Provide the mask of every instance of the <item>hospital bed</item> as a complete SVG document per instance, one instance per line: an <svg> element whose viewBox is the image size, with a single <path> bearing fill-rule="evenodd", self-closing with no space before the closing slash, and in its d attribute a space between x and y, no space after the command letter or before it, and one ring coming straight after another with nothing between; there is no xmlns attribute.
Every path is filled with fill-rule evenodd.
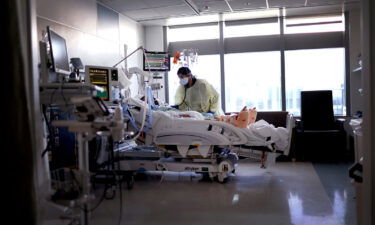
<svg viewBox="0 0 375 225"><path fill-rule="evenodd" d="M290 147L292 130L294 124L294 120L292 114L285 114L285 128L277 128L263 120L259 121L247 128L239 128L224 122L212 120L207 120L200 114L196 112L192 112L154 111L153 109L149 115L152 119L143 141L145 146L157 146L171 157L180 160L172 163L159 161L149 167L159 170L186 171L195 170L195 172L213 172L210 176L215 176L222 177L218 180L224 180L228 177L229 173L234 171L238 161L237 155L243 158L252 158L261 161L261 167L265 168L275 162L276 157L280 155L288 155ZM146 108L142 107L142 103L138 103L138 106L130 109L130 114L139 125ZM136 162L132 161L125 165L130 168L130 164L147 165L145 161ZM215 168L207 169L207 165L214 165ZM279 130L283 135L278 134ZM264 132L257 132L260 130Z"/></svg>
<svg viewBox="0 0 375 225"><path fill-rule="evenodd" d="M235 149L240 152L249 149L257 149L268 152L276 152L280 154L288 155L290 147L292 130L295 123L293 115L286 112L258 112L260 117L265 116L270 122L269 116L280 117L277 119L286 121L271 121L281 127L275 127L264 120L261 120L249 126L249 128L239 128L229 123L213 120L206 120L204 116L198 112L162 111L152 110L150 117L152 117L150 126L146 133L144 144L149 145L176 146L178 151L181 156L186 157L192 155L196 156L198 154L204 158L208 157L210 150L213 146L221 146L226 148ZM143 102L136 102L138 106L130 110L131 115L139 124L142 119L143 110L147 110L146 107L142 106ZM191 146L198 147L193 152Z"/></svg>

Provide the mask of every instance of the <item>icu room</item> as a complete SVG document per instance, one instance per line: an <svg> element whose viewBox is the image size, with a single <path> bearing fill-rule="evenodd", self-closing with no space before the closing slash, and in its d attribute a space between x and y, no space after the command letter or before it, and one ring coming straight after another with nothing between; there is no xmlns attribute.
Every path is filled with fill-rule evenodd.
<svg viewBox="0 0 375 225"><path fill-rule="evenodd" d="M2 2L2 20L6 24L2 43L7 53L3 67L5 86L12 90L4 99L3 144L7 149L4 157L10 200L6 202L10 224L45 225L139 225L143 224L184 225L224 225L237 224L272 225L350 225L375 224L375 191L374 122L370 115L374 115L375 15L375 3L369 0L89 0L7 0Z"/></svg>

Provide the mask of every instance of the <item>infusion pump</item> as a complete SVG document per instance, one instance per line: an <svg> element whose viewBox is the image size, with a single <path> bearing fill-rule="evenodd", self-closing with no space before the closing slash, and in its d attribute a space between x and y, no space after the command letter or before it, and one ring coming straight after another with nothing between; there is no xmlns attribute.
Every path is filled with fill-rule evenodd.
<svg viewBox="0 0 375 225"><path fill-rule="evenodd" d="M101 91L97 91L97 96L101 98L103 101L110 102L114 101L119 100L120 96L119 85L119 77L118 68L112 67L104 67L100 66L86 65L85 68L85 83L93 84L101 88Z"/></svg>

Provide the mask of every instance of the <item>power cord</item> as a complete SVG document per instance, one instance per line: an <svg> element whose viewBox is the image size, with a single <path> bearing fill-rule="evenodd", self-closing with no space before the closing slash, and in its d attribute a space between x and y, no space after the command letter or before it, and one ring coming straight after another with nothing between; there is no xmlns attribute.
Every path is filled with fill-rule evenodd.
<svg viewBox="0 0 375 225"><path fill-rule="evenodd" d="M52 150L53 147L52 146L53 141L52 134L53 133L49 119L48 120L46 112L47 108L45 105L42 105L42 111L44 119L45 119L48 132L47 139L47 144L46 149L42 152L41 157L43 158L47 152Z"/></svg>
<svg viewBox="0 0 375 225"><path fill-rule="evenodd" d="M119 178L119 199L120 203L119 210L119 219L117 224L119 225L121 224L122 216L123 205L122 200L122 184L123 176L120 180ZM120 167L120 161L117 161L117 168L119 172L121 168ZM119 148L119 144L117 142L117 148ZM119 152L117 152L117 157L119 156ZM116 172L115 173L116 175Z"/></svg>

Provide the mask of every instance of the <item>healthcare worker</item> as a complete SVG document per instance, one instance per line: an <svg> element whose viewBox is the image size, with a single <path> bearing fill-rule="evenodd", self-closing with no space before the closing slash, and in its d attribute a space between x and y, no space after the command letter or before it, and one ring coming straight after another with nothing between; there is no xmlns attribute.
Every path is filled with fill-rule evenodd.
<svg viewBox="0 0 375 225"><path fill-rule="evenodd" d="M187 111L197 111L203 113L212 113L216 117L222 114L222 110L219 106L219 95L213 86L203 79L199 79L192 75L191 70L187 67L180 67L177 74L180 80L180 85L177 89L175 97L175 103L178 105L172 106L180 110Z"/></svg>

